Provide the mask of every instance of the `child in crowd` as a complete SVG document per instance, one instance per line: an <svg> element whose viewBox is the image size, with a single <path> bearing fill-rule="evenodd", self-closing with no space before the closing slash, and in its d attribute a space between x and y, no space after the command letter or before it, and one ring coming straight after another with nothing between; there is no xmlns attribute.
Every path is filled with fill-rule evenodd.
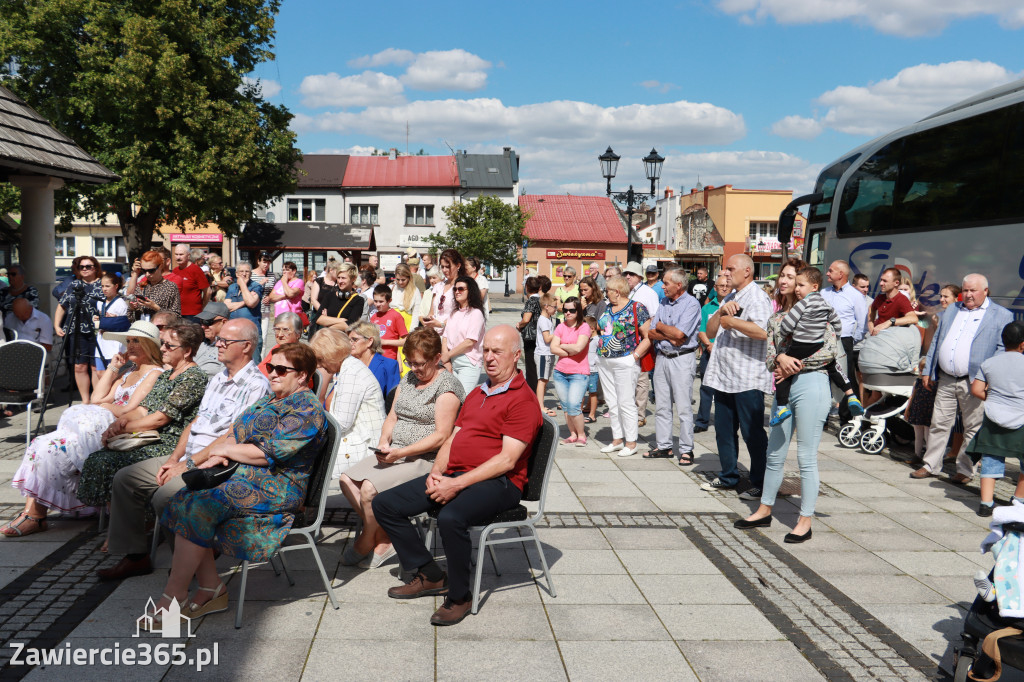
<svg viewBox="0 0 1024 682"><path fill-rule="evenodd" d="M584 419L585 423L590 424L596 422L598 402L599 377L596 367L599 332L597 319L592 316L585 316L584 321L591 331L588 354L588 360L590 371L588 382L588 394L582 409L587 413Z"/></svg>
<svg viewBox="0 0 1024 682"><path fill-rule="evenodd" d="M983 362L971 385L971 394L984 402L984 416L982 425L966 451L973 456L981 455L980 505L977 514L983 517L991 516L993 511L995 482L1005 474L1005 458L1010 457L1019 458L1024 470L1024 354L1024 323L1015 320L1002 329L1002 340L1006 352L998 354ZM1024 503L1024 472L1018 478L1014 499Z"/></svg>
<svg viewBox="0 0 1024 682"><path fill-rule="evenodd" d="M556 322L553 316L557 310L557 300L555 296L549 293L545 293L540 297L541 313L537 321L536 344L534 356L537 369L537 386L536 393L542 411L549 416L555 416L556 412L551 409L546 409L544 405L544 397L547 386L552 376L556 358L552 353L549 345L551 341Z"/></svg>
<svg viewBox="0 0 1024 682"><path fill-rule="evenodd" d="M398 349L404 345L404 340L408 333L403 315L390 307L392 296L392 290L386 284L376 285L373 291L373 301L376 311L370 316L370 322L374 324L379 328L383 355L394 360L398 360Z"/></svg>
<svg viewBox="0 0 1024 682"><path fill-rule="evenodd" d="M805 266L796 274L795 293L798 300L782 320L779 331L782 336L792 336L792 341L784 352L788 356L801 360L806 359L822 348L827 324L831 323L837 335L841 334L842 326L837 314L819 293L823 278L819 269ZM861 403L854 395L849 381L833 358L826 367L829 377L846 394L850 412L855 415L863 414ZM793 376L776 382L776 397L777 408L769 423L773 426L781 423L793 414L788 407L789 394ZM776 347L781 346L777 338Z"/></svg>

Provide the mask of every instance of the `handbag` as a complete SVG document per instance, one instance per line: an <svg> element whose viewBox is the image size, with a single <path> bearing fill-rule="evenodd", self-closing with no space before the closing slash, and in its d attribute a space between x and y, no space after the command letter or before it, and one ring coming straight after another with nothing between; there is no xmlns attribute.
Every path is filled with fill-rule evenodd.
<svg viewBox="0 0 1024 682"><path fill-rule="evenodd" d="M230 479L239 466L239 462L232 462L231 464L214 466L206 468L198 468L187 471L182 474L182 479L188 489L193 490L203 490L213 488L218 486Z"/></svg>
<svg viewBox="0 0 1024 682"><path fill-rule="evenodd" d="M528 342L535 342L537 335L537 318L541 312L538 306L535 311L531 302L538 301L538 298L531 297L528 302L523 312L531 312L531 319L520 331L523 341Z"/></svg>
<svg viewBox="0 0 1024 682"><path fill-rule="evenodd" d="M643 372L649 372L653 370L655 366L655 356L650 348L640 359L640 370ZM639 332L639 328L636 323L637 309L637 302L633 301L634 324L635 332L638 344L641 342L641 336Z"/></svg>
<svg viewBox="0 0 1024 682"><path fill-rule="evenodd" d="M143 446L160 442L160 434L156 431L150 430L140 432L119 434L109 439L106 445L106 449L116 451L128 451L136 449Z"/></svg>

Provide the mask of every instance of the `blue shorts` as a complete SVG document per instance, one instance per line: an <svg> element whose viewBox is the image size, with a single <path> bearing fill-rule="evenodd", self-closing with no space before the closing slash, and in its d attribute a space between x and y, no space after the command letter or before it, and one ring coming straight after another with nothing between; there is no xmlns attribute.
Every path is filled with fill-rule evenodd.
<svg viewBox="0 0 1024 682"><path fill-rule="evenodd" d="M547 355L535 354L535 362L537 369L537 374L538 380L550 381L551 379L554 367L558 358L553 355Z"/></svg>
<svg viewBox="0 0 1024 682"><path fill-rule="evenodd" d="M1001 456L990 455L984 454L981 460L981 469L980 478L993 478L998 479L1003 477L1005 473L1005 458Z"/></svg>
<svg viewBox="0 0 1024 682"><path fill-rule="evenodd" d="M599 387L599 375L596 371L589 374L588 383L588 392L591 394L597 394Z"/></svg>
<svg viewBox="0 0 1024 682"><path fill-rule="evenodd" d="M553 374L553 385L564 412L569 416L577 416L582 414L582 402L586 392L586 388L589 381L589 374L567 374L556 370Z"/></svg>

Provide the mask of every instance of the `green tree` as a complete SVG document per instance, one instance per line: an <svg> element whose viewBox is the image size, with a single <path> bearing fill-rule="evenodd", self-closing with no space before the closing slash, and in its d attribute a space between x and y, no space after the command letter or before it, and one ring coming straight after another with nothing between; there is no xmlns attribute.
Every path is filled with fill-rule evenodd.
<svg viewBox="0 0 1024 682"><path fill-rule="evenodd" d="M215 222L228 234L237 234L239 225L252 217L255 207L282 195L294 188L294 164L301 158L288 125L292 115L284 108L264 101L258 84L243 77L271 58L276 0L0 0L0 79L121 179L103 186L74 185L59 192L57 210L63 226L68 227L75 216L116 214L132 259L149 247L154 229L164 223Z"/></svg>
<svg viewBox="0 0 1024 682"><path fill-rule="evenodd" d="M529 216L523 212L520 206L507 204L498 197L490 195L481 195L472 201L452 204L443 208L448 222L447 232L430 234L427 238L437 250L452 248L458 250L464 257L472 256L490 264L501 273L522 263L519 250L524 240L525 223Z"/></svg>

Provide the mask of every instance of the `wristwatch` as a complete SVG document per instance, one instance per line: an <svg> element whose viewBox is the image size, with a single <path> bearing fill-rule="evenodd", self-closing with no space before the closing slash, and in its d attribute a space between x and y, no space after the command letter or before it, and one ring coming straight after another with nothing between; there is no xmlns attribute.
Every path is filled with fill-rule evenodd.
<svg viewBox="0 0 1024 682"><path fill-rule="evenodd" d="M196 464L191 456L188 456L185 461L186 466L186 470L190 471L196 469L197 465Z"/></svg>

